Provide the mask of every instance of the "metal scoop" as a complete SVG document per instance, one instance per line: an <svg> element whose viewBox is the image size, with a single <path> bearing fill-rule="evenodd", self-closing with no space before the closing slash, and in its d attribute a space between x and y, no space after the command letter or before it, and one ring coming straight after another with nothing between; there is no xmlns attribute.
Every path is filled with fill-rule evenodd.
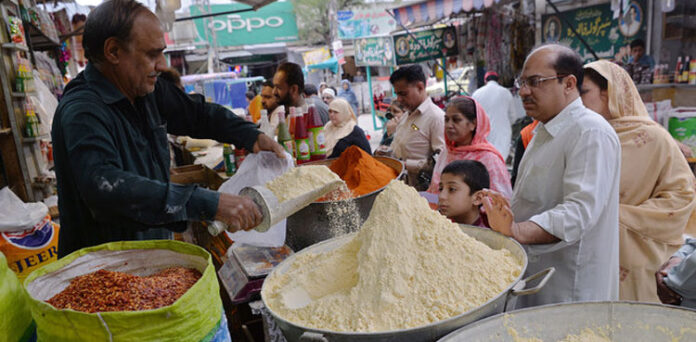
<svg viewBox="0 0 696 342"><path fill-rule="evenodd" d="M341 180L336 180L329 183L324 186L302 194L302 195L280 202L273 192L264 186L260 186L245 187L240 191L240 195L249 197L258 205L263 217L262 223L253 229L259 232L265 232L277 223L307 206L316 200L346 184ZM208 230L211 235L215 236L227 229L227 225L219 221L214 221L208 225Z"/></svg>

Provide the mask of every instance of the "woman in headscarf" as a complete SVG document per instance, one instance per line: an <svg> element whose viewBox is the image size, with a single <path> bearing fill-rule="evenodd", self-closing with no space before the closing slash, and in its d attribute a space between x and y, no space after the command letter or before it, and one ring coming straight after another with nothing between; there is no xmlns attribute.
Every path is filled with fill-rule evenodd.
<svg viewBox="0 0 696 342"><path fill-rule="evenodd" d="M335 91L332 89L328 87L324 89L321 94L322 96L322 100L328 105L334 100L335 96Z"/></svg>
<svg viewBox="0 0 696 342"><path fill-rule="evenodd" d="M435 165L431 185L427 192L437 193L442 171L450 162L457 160L475 160L481 162L486 168L490 176L491 189L501 193L507 198L511 198L512 192L510 176L502 156L498 150L486 140L490 130L490 122L484 110L473 98L465 96L453 99L447 106L445 116L445 133L446 151L441 152Z"/></svg>
<svg viewBox="0 0 696 342"><path fill-rule="evenodd" d="M356 145L371 155L371 148L363 130L357 124L357 120L349 103L344 98L335 98L329 105L329 113L330 121L325 125L324 130L328 158L332 158L339 157L344 150L353 145Z"/></svg>
<svg viewBox="0 0 696 342"><path fill-rule="evenodd" d="M339 92L337 96L346 99L353 109L353 113L359 113L358 110L359 106L358 101L356 94L352 91L351 87L351 83L347 80L342 80L341 83L342 88Z"/></svg>
<svg viewBox="0 0 696 342"><path fill-rule="evenodd" d="M683 234L696 205L696 197L694 176L675 141L665 129L651 119L630 76L619 66L606 60L586 64L582 92L584 105L602 115L614 128L621 142L620 210L619 215L620 253L620 299L660 303L656 291L655 274L661 266L683 243Z"/></svg>

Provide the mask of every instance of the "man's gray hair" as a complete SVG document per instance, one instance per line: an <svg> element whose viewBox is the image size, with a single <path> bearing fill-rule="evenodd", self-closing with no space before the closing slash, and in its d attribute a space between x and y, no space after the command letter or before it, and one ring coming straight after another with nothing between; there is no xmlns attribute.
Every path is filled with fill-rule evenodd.
<svg viewBox="0 0 696 342"><path fill-rule="evenodd" d="M97 64L104 61L104 45L107 39L114 37L123 43L127 43L130 37L134 22L138 14L142 11L150 11L144 5L134 0L109 0L104 2L89 13L84 28L83 40L82 41L85 56L91 62Z"/></svg>

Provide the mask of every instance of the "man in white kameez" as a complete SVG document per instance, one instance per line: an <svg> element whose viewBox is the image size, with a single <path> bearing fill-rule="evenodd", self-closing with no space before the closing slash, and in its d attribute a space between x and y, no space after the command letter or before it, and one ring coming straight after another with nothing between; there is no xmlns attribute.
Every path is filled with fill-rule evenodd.
<svg viewBox="0 0 696 342"><path fill-rule="evenodd" d="M527 276L553 266L556 271L544 288L537 294L519 298L518 307L524 307L565 302L617 300L619 280L618 227L620 157L620 144L613 128L598 114L584 107L579 92L583 77L582 60L576 52L560 45L546 45L535 50L527 57L521 77L517 81L527 114L540 122L522 159L511 205L499 194L487 190L484 205L492 228L524 244L529 257Z"/></svg>
<svg viewBox="0 0 696 342"><path fill-rule="evenodd" d="M495 71L487 71L484 77L486 85L476 90L472 95L475 100L479 102L489 117L491 129L487 139L501 154L504 160L506 160L510 151L512 135L511 123L517 119L517 113L513 97L510 91L498 83L499 77Z"/></svg>

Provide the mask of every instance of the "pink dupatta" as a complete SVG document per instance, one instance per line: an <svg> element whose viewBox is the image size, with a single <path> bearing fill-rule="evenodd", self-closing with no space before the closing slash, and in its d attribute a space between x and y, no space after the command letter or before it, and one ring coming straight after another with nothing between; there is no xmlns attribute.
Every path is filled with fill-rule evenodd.
<svg viewBox="0 0 696 342"><path fill-rule="evenodd" d="M457 146L445 136L447 150L440 153L434 169L431 184L427 192L437 193L441 174L446 165L455 160L475 160L481 162L486 168L489 173L490 179L490 188L495 191L502 193L506 198L511 198L512 194L512 190L509 173L501 154L492 144L488 142L487 137L490 131L490 121L482 106L471 97L466 97L474 101L476 109L476 128L474 136L470 145L462 146Z"/></svg>

